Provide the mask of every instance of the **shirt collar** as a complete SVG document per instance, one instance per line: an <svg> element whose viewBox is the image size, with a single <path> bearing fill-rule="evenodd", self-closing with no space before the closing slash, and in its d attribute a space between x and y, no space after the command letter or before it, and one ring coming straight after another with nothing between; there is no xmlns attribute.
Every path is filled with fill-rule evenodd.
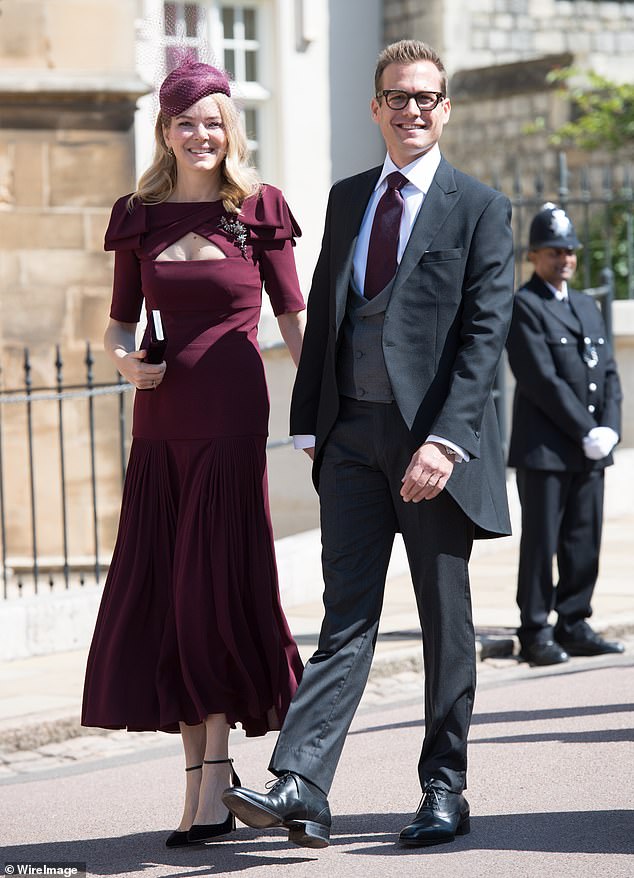
<svg viewBox="0 0 634 878"><path fill-rule="evenodd" d="M555 298L560 301L565 301L568 297L568 292L567 283L563 280L561 290L557 289L556 287L545 281L543 281L546 286L552 293Z"/></svg>
<svg viewBox="0 0 634 878"><path fill-rule="evenodd" d="M396 166L387 153L381 173L376 185L375 191L383 185L386 178L391 172L398 171L406 177L418 190L424 194L428 191L435 173L441 161L441 154L437 142L429 151L401 169Z"/></svg>

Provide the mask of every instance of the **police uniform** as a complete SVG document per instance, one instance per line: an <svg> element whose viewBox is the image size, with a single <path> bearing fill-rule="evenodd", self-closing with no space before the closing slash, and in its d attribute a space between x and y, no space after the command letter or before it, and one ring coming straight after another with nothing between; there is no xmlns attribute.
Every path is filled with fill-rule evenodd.
<svg viewBox="0 0 634 878"><path fill-rule="evenodd" d="M550 664L567 660L569 654L596 654L623 650L620 644L606 643L585 621L591 614L591 600L597 577L601 535L605 468L613 463L611 452L591 451L593 431L605 439L610 430L594 431L597 427L613 429L615 443L620 432L621 389L616 366L599 309L591 297L568 288L568 301L558 300L555 290L536 273L516 294L507 348L509 363L516 380L508 466L517 467L517 486L523 513L517 596L521 622L518 632L523 657L535 664ZM547 205L532 221L529 250L545 247L576 249L580 246L570 220L553 205ZM552 559L557 556L558 584L553 583ZM548 617L553 608L557 613L556 626L549 625Z"/></svg>

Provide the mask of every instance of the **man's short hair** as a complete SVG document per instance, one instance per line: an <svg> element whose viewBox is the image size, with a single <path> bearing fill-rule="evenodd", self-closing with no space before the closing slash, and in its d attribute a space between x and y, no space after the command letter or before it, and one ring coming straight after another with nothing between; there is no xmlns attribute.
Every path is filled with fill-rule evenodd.
<svg viewBox="0 0 634 878"><path fill-rule="evenodd" d="M382 76L386 67L391 63L408 64L423 61L428 61L435 65L441 76L441 89L444 95L447 95L448 84L447 79L447 74L441 59L435 50L424 42L416 40L402 40L389 45L382 50L378 57L375 72L375 94L380 93Z"/></svg>

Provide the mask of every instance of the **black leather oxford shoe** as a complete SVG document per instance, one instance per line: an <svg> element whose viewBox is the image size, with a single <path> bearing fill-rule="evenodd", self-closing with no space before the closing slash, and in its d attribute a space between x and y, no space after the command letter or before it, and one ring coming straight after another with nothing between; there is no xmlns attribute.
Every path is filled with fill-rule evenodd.
<svg viewBox="0 0 634 878"><path fill-rule="evenodd" d="M569 654L563 649L561 645L551 640L543 642L535 642L527 646L523 646L520 652L520 657L532 665L541 666L563 663L569 661Z"/></svg>
<svg viewBox="0 0 634 878"><path fill-rule="evenodd" d="M269 792L261 794L243 787L233 787L224 791L222 799L227 808L246 825L256 828L268 828L278 826L283 826L289 829L289 841L303 847L320 848L328 846L331 826L331 815L327 799L324 793L295 773L287 773L274 782Z"/></svg>
<svg viewBox="0 0 634 878"><path fill-rule="evenodd" d="M456 836L470 833L470 812L468 803L462 794L448 791L437 782L432 780L426 786L416 814L411 823L404 827L399 836L399 842L412 846L424 846L452 842Z"/></svg>
<svg viewBox="0 0 634 878"><path fill-rule="evenodd" d="M556 632L556 636L559 643L570 656L595 656L605 654L618 654L624 652L624 645L617 641L608 641L603 638L586 623L581 627L570 634Z"/></svg>

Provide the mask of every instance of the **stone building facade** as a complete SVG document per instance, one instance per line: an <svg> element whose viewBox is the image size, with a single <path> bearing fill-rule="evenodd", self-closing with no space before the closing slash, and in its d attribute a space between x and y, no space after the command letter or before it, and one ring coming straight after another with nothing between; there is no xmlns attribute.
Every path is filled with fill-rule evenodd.
<svg viewBox="0 0 634 878"><path fill-rule="evenodd" d="M137 100L148 89L135 72L134 20L137 0L90 0L81 4L67 0L2 0L0 7L0 309L1 389L24 385L24 347L30 348L32 388L56 385L55 344L62 350L64 383L84 383L87 339L95 350L94 381L113 381L114 374L100 349L111 289L111 257L103 252L103 234L113 199L134 185L134 143L132 129ZM32 537L26 412L24 405L2 405L3 490L8 544L15 559L32 552ZM58 419L56 402L33 404L37 550L42 556L59 555L61 506L57 441ZM92 547L90 457L87 446L87 401L64 404L70 550L74 558L89 554ZM100 454L101 536L108 541L113 531L120 495L116 454ZM97 405L96 440L100 449L116 448L116 410Z"/></svg>
<svg viewBox="0 0 634 878"><path fill-rule="evenodd" d="M28 343L36 348L56 340L69 350L102 332L110 279L110 258L103 253L103 227L114 198L134 184L132 124L137 100L148 88L135 73L134 32L135 0L116 3L98 0L83 6L62 0L46 3L39 0L3 0L0 33L0 203L1 277L2 283L0 341L5 354ZM14 378L11 363L4 360L5 386ZM37 374L33 381L44 382L51 376Z"/></svg>
<svg viewBox="0 0 634 878"><path fill-rule="evenodd" d="M458 0L384 0L384 22L386 42L407 37L422 39L437 48L448 69L453 102L452 119L443 136L443 148L448 157L461 167L486 180L497 179L509 187L518 161L527 172L526 185L532 185L534 174L553 171L557 157L548 144L548 134L569 118L569 103L545 83L548 71L571 64L596 71L615 81L631 81L634 46L634 3L608 0L475 0L466 4ZM527 135L525 126L540 118L544 124L542 132ZM569 161L573 167L588 159L570 150Z"/></svg>

